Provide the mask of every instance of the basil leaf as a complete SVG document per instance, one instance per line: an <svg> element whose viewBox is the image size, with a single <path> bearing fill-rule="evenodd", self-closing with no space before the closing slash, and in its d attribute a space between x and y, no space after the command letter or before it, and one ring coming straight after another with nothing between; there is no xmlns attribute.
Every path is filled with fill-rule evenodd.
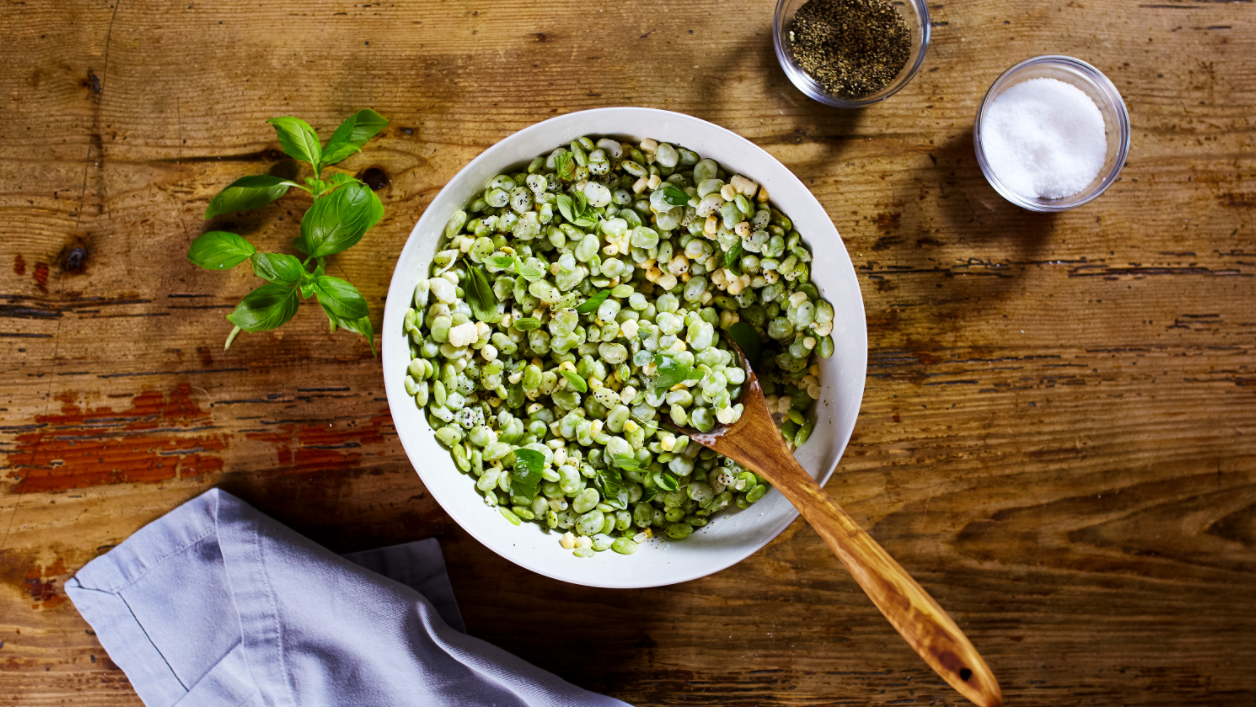
<svg viewBox="0 0 1256 707"><path fill-rule="evenodd" d="M564 150L556 155L555 160L556 172L558 177L563 180L570 180L573 176L573 171L574 157L570 152Z"/></svg>
<svg viewBox="0 0 1256 707"><path fill-rule="evenodd" d="M556 202L560 212L564 219L571 223L575 218L573 211L573 200L569 195L561 194L556 196Z"/></svg>
<svg viewBox="0 0 1256 707"><path fill-rule="evenodd" d="M344 121L329 140L322 153L323 164L334 164L359 151L369 139L381 131L389 122L373 110L364 109Z"/></svg>
<svg viewBox="0 0 1256 707"><path fill-rule="evenodd" d="M657 353L654 358L657 369L657 377L653 384L656 394L669 390L676 385L689 379L695 370L689 365L673 357Z"/></svg>
<svg viewBox="0 0 1256 707"><path fill-rule="evenodd" d="M275 127L281 147L287 155L296 159L310 163L318 168L322 152L316 132L305 121L294 117L286 116L272 119L266 122Z"/></svg>
<svg viewBox="0 0 1256 707"><path fill-rule="evenodd" d="M290 187L299 185L289 180L269 175L254 175L237 179L211 199L205 213L205 218L209 219L224 213L255 209L269 204L283 196Z"/></svg>
<svg viewBox="0 0 1256 707"><path fill-rule="evenodd" d="M588 229L592 228L597 225L599 218L595 215L587 215L587 214L576 218L572 223L579 228Z"/></svg>
<svg viewBox="0 0 1256 707"><path fill-rule="evenodd" d="M494 267L504 270L510 270L514 265L517 259L513 256L509 255L491 255L484 260Z"/></svg>
<svg viewBox="0 0 1256 707"><path fill-rule="evenodd" d="M761 350L759 335L749 324L740 321L731 325L727 330L728 335L741 350L748 364L753 368L757 366L760 359Z"/></svg>
<svg viewBox="0 0 1256 707"><path fill-rule="evenodd" d="M542 479L542 474L545 464L545 458L542 453L532 449L518 448L514 450L515 461L511 479L511 495L519 495L534 499Z"/></svg>
<svg viewBox="0 0 1256 707"><path fill-rule="evenodd" d="M651 486L643 489L643 493L640 501L646 503L651 502L657 495L659 489L655 486Z"/></svg>
<svg viewBox="0 0 1256 707"><path fill-rule="evenodd" d="M585 380L575 372L565 371L561 371L563 376L574 389L581 393L588 393L588 386Z"/></svg>
<svg viewBox="0 0 1256 707"><path fill-rule="evenodd" d="M481 268L477 266L468 267L468 276L466 291L466 300L470 306L473 314L477 320L488 323L496 321L498 317L497 305L498 300L486 276Z"/></svg>
<svg viewBox="0 0 1256 707"><path fill-rule="evenodd" d="M665 491L670 492L676 491L679 487L679 482L673 475L667 472L656 472L654 476L657 487Z"/></svg>
<svg viewBox="0 0 1256 707"><path fill-rule="evenodd" d="M581 189L580 191L575 191L575 205L573 210L577 217L579 218L588 212L588 201L586 196Z"/></svg>
<svg viewBox="0 0 1256 707"><path fill-rule="evenodd" d="M742 276L740 265L740 260L744 250L743 243L739 237L725 254L724 262L726 267L735 275L739 277Z"/></svg>
<svg viewBox="0 0 1256 707"><path fill-rule="evenodd" d="M621 469L629 471L638 471L642 469L641 463L633 455L612 455L611 458L613 464Z"/></svg>
<svg viewBox="0 0 1256 707"><path fill-rule="evenodd" d="M383 217L383 207L377 195L368 187L360 183L350 183L329 194L316 200L304 216L301 224L301 235L294 247L312 257L324 257L344 250L359 242L367 230L376 224Z"/></svg>
<svg viewBox="0 0 1256 707"><path fill-rule="evenodd" d="M608 289L604 289L587 299L575 308L578 313L583 314L588 314L596 311L609 296L613 290Z"/></svg>
<svg viewBox="0 0 1256 707"><path fill-rule="evenodd" d="M515 265L515 271L529 282L534 282L544 277L545 272L542 268L526 264L523 260L516 258Z"/></svg>
<svg viewBox="0 0 1256 707"><path fill-rule="evenodd" d="M672 206L684 206L688 204L690 197L684 190L672 183L668 182L662 186L662 199L668 204Z"/></svg>
<svg viewBox="0 0 1256 707"><path fill-rule="evenodd" d="M331 331L334 332L337 326L346 330L361 334L368 340L373 355L377 355L374 343L374 336L373 325L368 315L355 319L346 319L338 316L320 301L323 309L331 324Z"/></svg>
<svg viewBox="0 0 1256 707"><path fill-rule="evenodd" d="M254 246L239 235L223 231L212 231L201 235L191 244L187 256L188 260L199 267L212 270L220 270L234 267L250 257L256 250Z"/></svg>
<svg viewBox="0 0 1256 707"><path fill-rule="evenodd" d="M261 253L254 253L251 257L254 272L256 276L272 283L293 286L299 283L308 274L298 258L285 254Z"/></svg>
<svg viewBox="0 0 1256 707"><path fill-rule="evenodd" d="M323 191L319 194L324 194L341 186L348 184L365 184L360 180L346 173L336 173L331 175L330 179L324 182Z"/></svg>
<svg viewBox="0 0 1256 707"><path fill-rule="evenodd" d="M529 317L516 320L513 322L513 326L520 331L524 332L539 329L542 323L539 318Z"/></svg>
<svg viewBox="0 0 1256 707"><path fill-rule="evenodd" d="M227 319L244 331L255 332L273 329L283 325L295 315L298 303L296 289L277 284L267 284L256 289L244 297Z"/></svg>
<svg viewBox="0 0 1256 707"><path fill-rule="evenodd" d="M321 276L314 281L314 291L320 303L327 310L342 319L355 320L369 315L369 307L365 299L354 286L345 280L329 276Z"/></svg>
<svg viewBox="0 0 1256 707"><path fill-rule="evenodd" d="M612 466L598 471L593 480L593 485L601 492L602 502L606 503L616 510L625 510L628 505L628 491L624 486L622 476L618 469Z"/></svg>

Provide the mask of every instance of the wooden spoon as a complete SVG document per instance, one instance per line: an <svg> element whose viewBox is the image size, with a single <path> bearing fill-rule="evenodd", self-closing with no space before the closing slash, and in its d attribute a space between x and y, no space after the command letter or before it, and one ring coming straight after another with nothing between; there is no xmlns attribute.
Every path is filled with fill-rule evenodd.
<svg viewBox="0 0 1256 707"><path fill-rule="evenodd" d="M742 394L743 416L730 426L718 426L706 434L684 427L676 428L693 440L759 473L788 499L821 536L892 625L931 668L967 699L982 707L1002 706L1001 690L990 669L957 625L925 590L823 490L819 483L796 461L770 415L759 381L741 355L747 377Z"/></svg>

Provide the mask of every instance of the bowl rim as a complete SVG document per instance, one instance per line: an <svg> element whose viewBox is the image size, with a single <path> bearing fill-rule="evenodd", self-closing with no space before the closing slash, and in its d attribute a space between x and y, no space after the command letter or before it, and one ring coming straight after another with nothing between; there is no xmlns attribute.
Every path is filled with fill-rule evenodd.
<svg viewBox="0 0 1256 707"><path fill-rule="evenodd" d="M910 3L915 9L919 20L921 36L919 48L909 69L898 82L867 97L855 99L842 98L829 94L795 62L783 39L785 32L784 21L785 9L795 0L778 0L773 19L773 43L778 62L784 72L797 89L812 99L829 106L847 109L857 109L866 107L885 100L896 94L910 83L918 73L927 55L931 40L931 20L927 0L896 0L904 3ZM891 5L895 4L895 0L886 0Z"/></svg>
<svg viewBox="0 0 1256 707"><path fill-rule="evenodd" d="M974 148L979 166L991 187L1008 201L1027 210L1045 213L1058 213L1074 209L1089 203L1104 193L1118 178L1128 157L1132 132L1127 108L1118 88L1103 72L1083 60L1063 55L1040 55L1023 60L1004 71L990 86L979 105L973 129ZM981 138L981 126L989 105L1002 93L1001 89L1023 69L1046 64L1073 70L1111 102L1116 116L1115 120L1118 133L1117 152L1112 166L1094 190L1076 201L1067 201L1073 197L1064 197L1055 200L1031 199L1014 191L1002 183L988 163Z"/></svg>
<svg viewBox="0 0 1256 707"><path fill-rule="evenodd" d="M816 203L821 210L827 212L817 198L796 175L770 153L737 133L697 117L660 109L637 107L604 107L555 116L517 131L500 140L463 166L441 189L424 210L397 256L387 295L381 336L387 336L394 326L398 331L411 297L399 290L412 275L401 268L411 250L419 247L423 229L443 230L443 224L430 222L440 219L433 208L442 193L458 180L460 175L499 158L500 154L511 149L508 143L517 136L553 130L553 124L571 120L576 115L596 117L600 114L625 113L636 114L642 127L650 125L649 119L665 117L698 123L702 129L715 132L737 144L742 149L756 151L779 167L783 178ZM729 553L716 569L699 568L659 582L620 582L579 579L552 570L544 563L531 561L527 556L511 555L491 542L478 529L476 523L464 521L452 498L443 497L439 487L424 481L424 486L445 512L465 531L483 545L509 562L546 577L582 586L617 589L630 589L666 586L695 580L732 567L769 544L799 517L798 510L790 505L778 530L758 542L747 543L745 547ZM832 462L816 478L822 486L832 477L851 440L866 386L867 370L866 311L862 293L849 251L830 218L829 224L838 238L834 248L840 249L839 260L849 272L857 297L855 302L845 304L855 309L863 334L862 365L850 392L856 406L850 428L841 438ZM396 368L394 348L381 341L381 367L391 417L394 404L401 404L394 396L398 388L389 384L387 373ZM415 472L423 479L423 473L412 461L416 456L398 427L398 437ZM413 406L413 401L405 396L406 402ZM606 134L624 134L608 130Z"/></svg>

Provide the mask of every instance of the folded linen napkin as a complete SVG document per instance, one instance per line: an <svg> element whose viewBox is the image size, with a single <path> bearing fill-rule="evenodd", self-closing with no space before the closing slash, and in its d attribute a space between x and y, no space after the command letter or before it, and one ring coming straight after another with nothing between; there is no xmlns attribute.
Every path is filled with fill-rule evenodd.
<svg viewBox="0 0 1256 707"><path fill-rule="evenodd" d="M499 706L628 707L621 701L582 690L495 647L450 627L463 627L437 543L431 540L340 557L304 538L227 493L215 488L169 513L86 566L65 583L67 594L92 627L113 661L123 669L147 707L259 706Z"/></svg>

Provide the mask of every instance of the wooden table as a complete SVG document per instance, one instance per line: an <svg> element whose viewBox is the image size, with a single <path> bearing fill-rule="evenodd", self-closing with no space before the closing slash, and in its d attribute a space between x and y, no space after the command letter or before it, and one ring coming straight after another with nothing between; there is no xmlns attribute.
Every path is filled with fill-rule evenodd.
<svg viewBox="0 0 1256 707"><path fill-rule="evenodd" d="M183 260L209 198L231 180L284 162L266 118L297 114L325 133L357 107L380 110L393 124L346 168L383 171L384 222L330 268L362 287L379 319L394 260L422 210L456 170L495 141L554 114L602 106L645 105L686 112L728 127L771 151L810 185L841 231L863 285L871 351L861 419L829 489L949 610L989 661L1012 705L1250 705L1256 702L1256 274L1256 14L1248 2L950 2L933 6L933 44L921 75L895 99L857 113L828 109L806 99L787 82L771 51L771 2L315 2L11 0L0 9L0 184L0 413L0 704L139 705L139 699L65 596L62 583L80 567L186 499L220 485L338 552L438 536L470 631L578 684L641 705L955 704L959 699L906 648L808 527L799 521L755 557L707 579L646 591L598 591L554 582L513 566L472 540L430 498L401 450L383 394L379 364L359 337L331 334L315 309L275 333L243 336L225 353L226 313L256 282L247 272L204 273ZM1014 61L1047 52L1073 55L1101 67L1122 91L1133 121L1132 153L1119 182L1094 204L1054 217L1024 212L999 199L973 159L972 119L986 87ZM216 221L273 250L288 243L306 201L293 195L259 212Z"/></svg>

